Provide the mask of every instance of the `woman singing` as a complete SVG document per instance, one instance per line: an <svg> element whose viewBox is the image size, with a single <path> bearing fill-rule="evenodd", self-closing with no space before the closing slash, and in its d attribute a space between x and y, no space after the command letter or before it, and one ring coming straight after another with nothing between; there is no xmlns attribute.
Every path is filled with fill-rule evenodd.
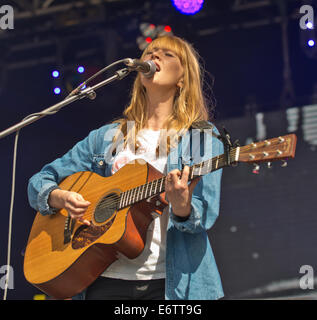
<svg viewBox="0 0 317 320"><path fill-rule="evenodd" d="M203 134L192 127L196 123L209 120L208 109L202 88L202 75L197 53L189 43L175 36L165 36L158 38L149 44L141 56L141 61L152 60L156 65L156 73L148 79L141 73L137 74L133 87L131 101L124 111L122 118L93 131L63 156L46 165L30 179L28 189L29 200L32 207L44 215L51 214L64 207L72 218L83 224L91 224L85 213L90 204L78 193L60 189L57 185L67 176L80 171L92 171L103 176L110 176L129 162L141 158L167 176L165 190L168 203L162 215L154 219L147 231L145 248L139 256L134 259L129 259L118 252L118 259L109 266L80 296L86 299L181 299L187 300L200 299L220 299L223 295L221 281L206 231L212 227L218 215L220 198L221 169L188 181L189 166L223 153L223 144L211 134ZM217 129L209 122L214 133L218 133Z"/></svg>

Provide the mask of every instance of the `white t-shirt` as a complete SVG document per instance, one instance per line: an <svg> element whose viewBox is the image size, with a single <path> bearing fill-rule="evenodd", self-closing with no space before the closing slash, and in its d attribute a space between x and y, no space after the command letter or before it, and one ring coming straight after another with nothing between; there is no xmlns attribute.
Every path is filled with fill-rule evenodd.
<svg viewBox="0 0 317 320"><path fill-rule="evenodd" d="M102 276L129 280L144 280L165 278L165 263L166 241L166 234L168 219L168 211L166 207L163 214L155 218L148 227L145 247L141 254L136 259L130 259L119 253L118 256L120 258L110 265L102 274ZM112 175L127 163L138 158L142 158L165 175L166 173L167 156L158 158L156 155L156 149L158 142L160 131L156 131L144 129L138 135L137 142L139 146L135 155L128 146L117 154L114 160L112 168Z"/></svg>

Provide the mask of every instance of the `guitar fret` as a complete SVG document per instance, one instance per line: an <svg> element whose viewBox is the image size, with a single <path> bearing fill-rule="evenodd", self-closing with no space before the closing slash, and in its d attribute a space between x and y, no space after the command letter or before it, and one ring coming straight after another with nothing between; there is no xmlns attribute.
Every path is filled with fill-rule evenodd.
<svg viewBox="0 0 317 320"><path fill-rule="evenodd" d="M128 204L127 202L128 205L132 203L131 202L133 194L133 189L130 189L130 195L129 193Z"/></svg>
<svg viewBox="0 0 317 320"><path fill-rule="evenodd" d="M125 191L124 194L123 207L127 206L126 205L127 197L129 191Z"/></svg>
<svg viewBox="0 0 317 320"><path fill-rule="evenodd" d="M135 189L135 197L134 202L137 202L138 201L139 191L139 187L138 185Z"/></svg>
<svg viewBox="0 0 317 320"><path fill-rule="evenodd" d="M149 195L152 196L153 194L153 181L151 181L150 185L151 183Z"/></svg>
<svg viewBox="0 0 317 320"><path fill-rule="evenodd" d="M132 190L132 193L131 204L135 202L136 190L134 187Z"/></svg>
<svg viewBox="0 0 317 320"><path fill-rule="evenodd" d="M148 191L147 198L151 196L152 194L151 195L152 182L149 182L148 184L149 188L148 186Z"/></svg>
<svg viewBox="0 0 317 320"><path fill-rule="evenodd" d="M156 194L157 187L158 181L159 180L156 180L155 189L154 190L154 194ZM154 182L155 184L155 181Z"/></svg>
<svg viewBox="0 0 317 320"><path fill-rule="evenodd" d="M203 163L201 161L199 168L199 174L198 174L200 177L201 173L202 165Z"/></svg>
<svg viewBox="0 0 317 320"><path fill-rule="evenodd" d="M161 192L162 192L163 182L164 178L161 178L160 191Z"/></svg>
<svg viewBox="0 0 317 320"><path fill-rule="evenodd" d="M137 201L141 200L141 187L143 186L138 186L138 190Z"/></svg>
<svg viewBox="0 0 317 320"><path fill-rule="evenodd" d="M143 196L144 184L142 184L140 188L141 189L140 192L140 200L144 199L143 198Z"/></svg>
<svg viewBox="0 0 317 320"><path fill-rule="evenodd" d="M218 167L219 161L219 156L217 156L217 160L215 165L215 169L219 168Z"/></svg>
<svg viewBox="0 0 317 320"><path fill-rule="evenodd" d="M148 192L147 194L148 190L149 183L146 184L145 198L148 198Z"/></svg>
<svg viewBox="0 0 317 320"><path fill-rule="evenodd" d="M129 202L131 194L131 190L132 189L128 190L127 196L125 204L126 206L129 205Z"/></svg>
<svg viewBox="0 0 317 320"><path fill-rule="evenodd" d="M120 197L119 208L122 208L122 204L125 192L124 192L120 194Z"/></svg>
<svg viewBox="0 0 317 320"><path fill-rule="evenodd" d="M128 190L127 193L125 201L125 204L123 205L127 206L128 204L130 194L131 190Z"/></svg>
<svg viewBox="0 0 317 320"><path fill-rule="evenodd" d="M139 200L143 200L143 197L144 185L141 185L140 188L140 196Z"/></svg>

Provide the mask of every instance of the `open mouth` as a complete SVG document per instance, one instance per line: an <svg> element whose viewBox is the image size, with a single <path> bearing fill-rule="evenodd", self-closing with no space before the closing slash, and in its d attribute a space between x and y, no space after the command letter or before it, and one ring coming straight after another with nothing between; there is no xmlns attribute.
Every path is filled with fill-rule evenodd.
<svg viewBox="0 0 317 320"><path fill-rule="evenodd" d="M156 72L159 72L160 70L160 65L159 67L158 63L155 62L156 68Z"/></svg>

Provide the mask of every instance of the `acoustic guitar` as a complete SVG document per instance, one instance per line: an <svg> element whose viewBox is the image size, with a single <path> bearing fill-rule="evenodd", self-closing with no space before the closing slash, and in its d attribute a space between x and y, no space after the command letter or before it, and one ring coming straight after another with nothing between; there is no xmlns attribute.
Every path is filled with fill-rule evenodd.
<svg viewBox="0 0 317 320"><path fill-rule="evenodd" d="M83 218L91 221L91 225L87 226L69 216L67 211L63 208L54 214L44 216L38 212L34 220L29 237L24 258L24 274L28 282L52 297L59 299L69 298L80 292L88 286L111 264L116 260L118 251L131 259L136 258L144 249L147 229L156 214L161 215L168 203L165 199L165 176L145 161L138 160L127 164L110 177L103 177L95 173L86 171L76 173L64 179L60 184L60 188L82 194L84 198L91 203ZM255 163L269 162L294 158L297 138L293 133L284 136L250 144L242 147L234 147L228 152L190 167L189 180L239 162Z"/></svg>

